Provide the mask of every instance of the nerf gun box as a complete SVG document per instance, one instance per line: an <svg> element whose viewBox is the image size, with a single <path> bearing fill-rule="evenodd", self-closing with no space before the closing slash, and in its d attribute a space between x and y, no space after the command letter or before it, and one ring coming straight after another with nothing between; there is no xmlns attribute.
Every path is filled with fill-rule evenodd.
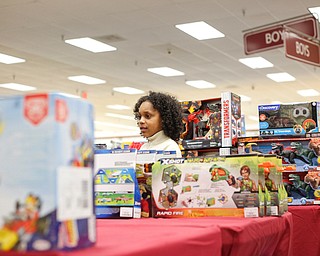
<svg viewBox="0 0 320 256"><path fill-rule="evenodd" d="M0 173L0 251L40 251L45 254L49 251L66 251L91 246L95 243L96 238L95 227L95 219L93 199L93 106L84 100L65 97L57 93L44 94L30 94L23 96L13 96L0 99L0 160L1 164Z"/></svg>
<svg viewBox="0 0 320 256"><path fill-rule="evenodd" d="M259 217L258 174L258 155L246 155L244 156L208 157L191 158L187 159L182 158L168 159L162 159L154 164L152 168L152 181L153 217L167 217L171 218L178 217L224 216L251 217Z"/></svg>

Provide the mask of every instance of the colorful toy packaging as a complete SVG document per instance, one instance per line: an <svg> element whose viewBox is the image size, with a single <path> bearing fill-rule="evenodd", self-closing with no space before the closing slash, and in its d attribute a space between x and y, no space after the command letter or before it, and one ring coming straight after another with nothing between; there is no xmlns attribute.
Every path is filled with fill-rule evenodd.
<svg viewBox="0 0 320 256"><path fill-rule="evenodd" d="M247 155L244 156L210 157L188 158L162 159L154 164L152 170L152 189L153 209L152 213L154 217L189 217L212 216L220 216L259 217L258 174L258 155Z"/></svg>
<svg viewBox="0 0 320 256"><path fill-rule="evenodd" d="M240 96L230 92L223 92L219 98L191 101L185 101L181 103L183 114L183 121L185 125L184 131L181 135L182 143L182 147L187 150L195 149L219 147L233 147L236 138L241 135L243 121L241 118L241 101Z"/></svg>
<svg viewBox="0 0 320 256"><path fill-rule="evenodd" d="M96 238L93 196L93 111L92 105L85 101L66 97L57 93L47 94L43 93L9 97L0 99L0 194L0 251L40 251L45 254L49 251L71 250L91 246L95 243Z"/></svg>
<svg viewBox="0 0 320 256"><path fill-rule="evenodd" d="M296 135L303 135L309 132L317 131L318 124L320 111L319 110L320 107L319 102L311 102L307 103L283 104L263 105L258 106L259 118L259 125L260 135L263 136Z"/></svg>
<svg viewBox="0 0 320 256"><path fill-rule="evenodd" d="M114 150L102 149L100 150L95 150L94 156L95 162L94 167L95 195L96 217L99 218L140 218L141 214L141 210L140 201L141 199L138 184L136 177L136 163L137 149L116 149Z"/></svg>

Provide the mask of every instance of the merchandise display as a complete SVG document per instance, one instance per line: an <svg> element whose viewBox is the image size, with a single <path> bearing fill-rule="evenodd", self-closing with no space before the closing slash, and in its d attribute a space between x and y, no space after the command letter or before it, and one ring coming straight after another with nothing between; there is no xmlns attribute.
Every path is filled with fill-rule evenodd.
<svg viewBox="0 0 320 256"><path fill-rule="evenodd" d="M94 245L96 238L96 227L93 197L93 118L93 106L86 101L63 96L57 93L49 94L28 94L24 96L13 96L0 99L0 141L1 149L0 160L1 164L0 173L0 251L40 251L44 253L48 251L67 251Z"/></svg>
<svg viewBox="0 0 320 256"><path fill-rule="evenodd" d="M265 210L260 211L259 192L258 188L260 181L258 170L259 159L259 155L237 155L239 156L215 157L204 157L184 159L185 158L166 159L162 159L154 164L152 168L152 181L153 217L189 217L212 216L221 216L256 217Z"/></svg>

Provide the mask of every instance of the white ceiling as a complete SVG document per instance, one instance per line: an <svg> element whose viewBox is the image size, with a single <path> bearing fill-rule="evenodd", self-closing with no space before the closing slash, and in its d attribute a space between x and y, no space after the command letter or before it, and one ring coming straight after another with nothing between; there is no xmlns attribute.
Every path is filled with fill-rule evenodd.
<svg viewBox="0 0 320 256"><path fill-rule="evenodd" d="M141 95L130 96L112 91L113 87L128 86L147 91L151 90L168 92L181 100L195 100L219 97L222 91L230 91L250 97L252 102L242 102L242 111L246 116L257 115L257 106L275 101L288 102L319 100L319 97L303 98L297 94L295 90L312 88L320 90L320 68L286 58L282 47L249 56L262 56L274 64L272 68L253 70L240 63L237 59L245 57L242 31L307 14L307 8L320 5L320 0L149 0L0 0L0 52L26 59L25 63L6 65L0 63L0 83L15 82L37 87L39 91L58 91L80 95L83 90L87 92L89 101L95 106L95 120L134 127L134 121L106 117L104 113L109 112L133 116L132 110L122 111L109 110L105 106L109 104L123 104L132 107ZM205 21L225 34L226 38L199 41L175 28L175 25L195 21ZM63 39L79 38L88 37L99 38L117 48L117 51L102 53L92 53L64 43ZM147 71L148 67L166 66L185 72L185 77L162 77ZM86 75L106 80L106 84L90 86L68 80L67 76ZM105 131L107 137L116 137L124 135L138 134L138 130L96 126L97 131ZM287 72L298 79L294 82L277 83L267 78L266 73ZM200 90L184 84L186 80L204 80L216 84L217 88ZM17 92L7 89L0 89L0 95L11 95ZM258 120L254 121L246 118L247 127L257 127Z"/></svg>

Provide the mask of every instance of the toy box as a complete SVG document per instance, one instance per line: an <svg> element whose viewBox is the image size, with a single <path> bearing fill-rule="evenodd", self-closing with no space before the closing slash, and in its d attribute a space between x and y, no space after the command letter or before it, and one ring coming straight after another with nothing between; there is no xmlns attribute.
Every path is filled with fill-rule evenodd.
<svg viewBox="0 0 320 256"><path fill-rule="evenodd" d="M240 96L230 92L223 92L219 98L191 101L185 101L181 103L183 112L183 121L185 125L184 131L181 135L183 149L194 149L220 147L229 147L233 146L235 138L241 135L241 127L242 123L241 118L241 103Z"/></svg>
<svg viewBox="0 0 320 256"><path fill-rule="evenodd" d="M320 191L319 187L320 183L320 172L317 167L308 169L303 171L297 171L293 168L286 168L286 165L283 172L283 181L288 197L288 205L301 205L320 204Z"/></svg>
<svg viewBox="0 0 320 256"><path fill-rule="evenodd" d="M261 136L268 136L291 135L300 135L317 130L319 119L319 102L311 102L309 103L283 104L263 105L258 105L259 121L259 130Z"/></svg>
<svg viewBox="0 0 320 256"><path fill-rule="evenodd" d="M93 109L92 105L85 101L66 97L56 93L48 94L44 93L9 97L0 99L0 160L1 164L0 173L0 251L42 251L45 255L48 251L69 250L86 247L93 245L96 239L94 206L93 201Z"/></svg>
<svg viewBox="0 0 320 256"><path fill-rule="evenodd" d="M111 150L105 149L103 150L95 150L94 157L95 162L94 167L95 195L96 217L99 218L140 218L141 214L140 199L140 194L136 176L136 161L137 149L119 149Z"/></svg>
<svg viewBox="0 0 320 256"><path fill-rule="evenodd" d="M152 213L154 217L189 217L212 216L236 216L240 217L247 216L255 217L259 216L258 179L258 159L257 155L249 155L245 156L209 157L190 158L162 159L154 164L152 170L152 189L153 209Z"/></svg>

